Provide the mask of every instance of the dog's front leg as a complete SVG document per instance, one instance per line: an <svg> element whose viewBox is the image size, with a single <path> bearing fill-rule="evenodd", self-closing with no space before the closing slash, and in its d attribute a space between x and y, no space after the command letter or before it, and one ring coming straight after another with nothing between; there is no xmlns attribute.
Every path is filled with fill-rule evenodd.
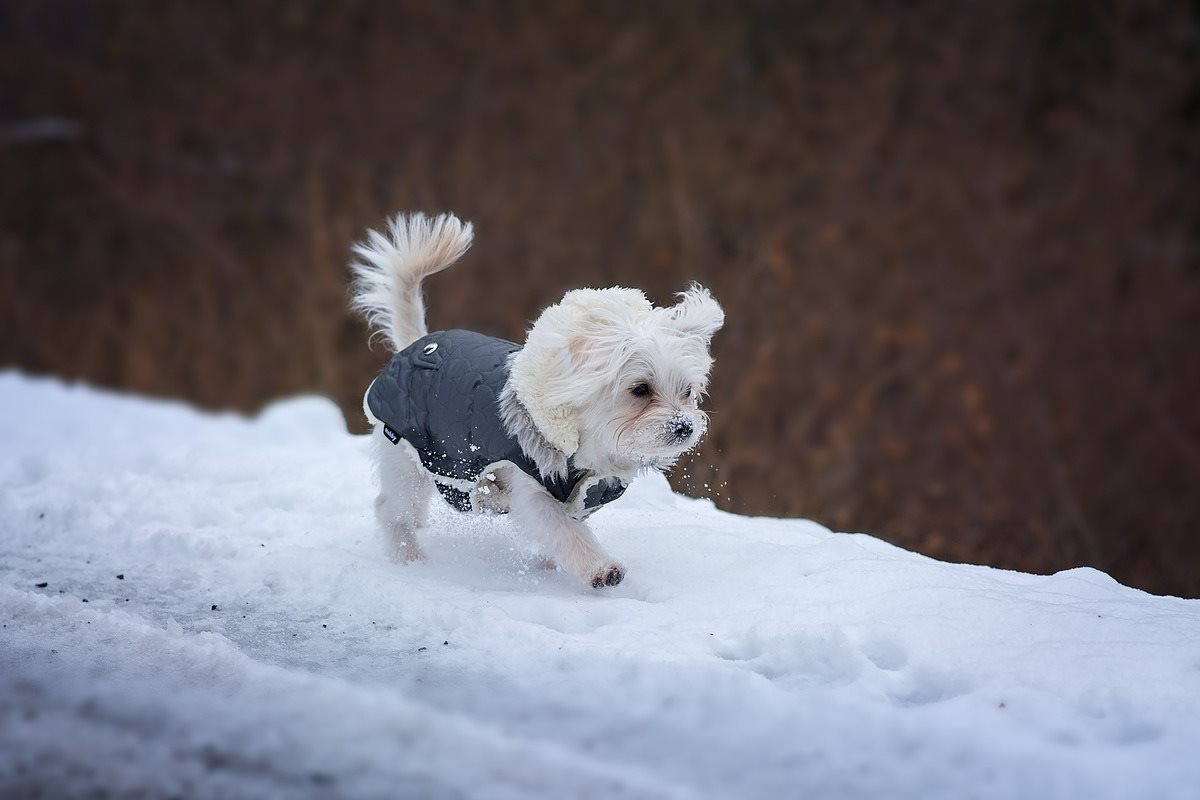
<svg viewBox="0 0 1200 800"><path fill-rule="evenodd" d="M606 553L586 524L569 516L563 505L553 497L540 485L522 473L511 479L512 486L510 505L515 522L560 568L598 588L620 584L625 574L625 568Z"/></svg>

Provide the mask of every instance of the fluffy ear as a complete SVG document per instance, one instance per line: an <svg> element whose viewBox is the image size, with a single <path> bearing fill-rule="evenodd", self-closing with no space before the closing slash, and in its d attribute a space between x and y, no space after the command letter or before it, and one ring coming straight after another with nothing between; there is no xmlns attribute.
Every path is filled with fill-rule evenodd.
<svg viewBox="0 0 1200 800"><path fill-rule="evenodd" d="M724 311L708 290L694 282L689 288L677 295L680 299L676 305L658 310L663 316L665 325L687 336L696 336L708 341L724 324Z"/></svg>

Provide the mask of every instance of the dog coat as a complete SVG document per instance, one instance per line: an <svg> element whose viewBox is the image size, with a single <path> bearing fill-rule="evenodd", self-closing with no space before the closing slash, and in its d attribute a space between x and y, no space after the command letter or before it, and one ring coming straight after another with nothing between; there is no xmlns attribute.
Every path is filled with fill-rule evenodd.
<svg viewBox="0 0 1200 800"><path fill-rule="evenodd" d="M402 439L411 446L449 504L460 511L474 511L472 499L476 491L486 493L495 468L511 464L540 483L574 517L580 519L624 494L626 483L617 476L601 476L575 467L570 459L566 477L544 476L503 426L498 401L509 375L509 358L522 347L512 342L461 329L431 333L398 352L367 389L364 406L382 426L384 435L396 446Z"/></svg>

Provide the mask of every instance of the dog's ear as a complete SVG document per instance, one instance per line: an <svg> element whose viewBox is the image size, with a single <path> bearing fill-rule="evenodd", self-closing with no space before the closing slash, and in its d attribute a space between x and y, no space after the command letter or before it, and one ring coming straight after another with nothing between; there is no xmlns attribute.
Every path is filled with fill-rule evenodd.
<svg viewBox="0 0 1200 800"><path fill-rule="evenodd" d="M665 325L687 336L693 336L701 338L707 343L711 338L723 325L725 316L721 307L708 290L697 283L692 283L689 288L677 295L680 299L677 304L670 307L655 310L662 315Z"/></svg>

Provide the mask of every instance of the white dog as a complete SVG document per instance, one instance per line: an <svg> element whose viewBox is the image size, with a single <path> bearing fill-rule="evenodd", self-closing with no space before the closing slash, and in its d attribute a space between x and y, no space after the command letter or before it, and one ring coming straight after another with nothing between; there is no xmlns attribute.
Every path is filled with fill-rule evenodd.
<svg viewBox="0 0 1200 800"><path fill-rule="evenodd" d="M383 336L396 355L366 391L364 410L373 425L380 490L374 508L395 557L405 561L422 557L414 532L424 524L435 486L457 510L512 513L516 523L554 564L596 587L619 584L625 568L605 552L584 521L589 514L619 496L639 470L666 470L705 433L708 418L699 408L712 362L708 342L725 321L721 307L704 288L693 284L673 307L655 308L638 289L574 289L538 317L522 345L468 331L427 332L421 280L452 265L471 245L473 228L450 214L432 218L398 215L384 234L373 231L356 247L354 308L365 315L374 332Z"/></svg>

